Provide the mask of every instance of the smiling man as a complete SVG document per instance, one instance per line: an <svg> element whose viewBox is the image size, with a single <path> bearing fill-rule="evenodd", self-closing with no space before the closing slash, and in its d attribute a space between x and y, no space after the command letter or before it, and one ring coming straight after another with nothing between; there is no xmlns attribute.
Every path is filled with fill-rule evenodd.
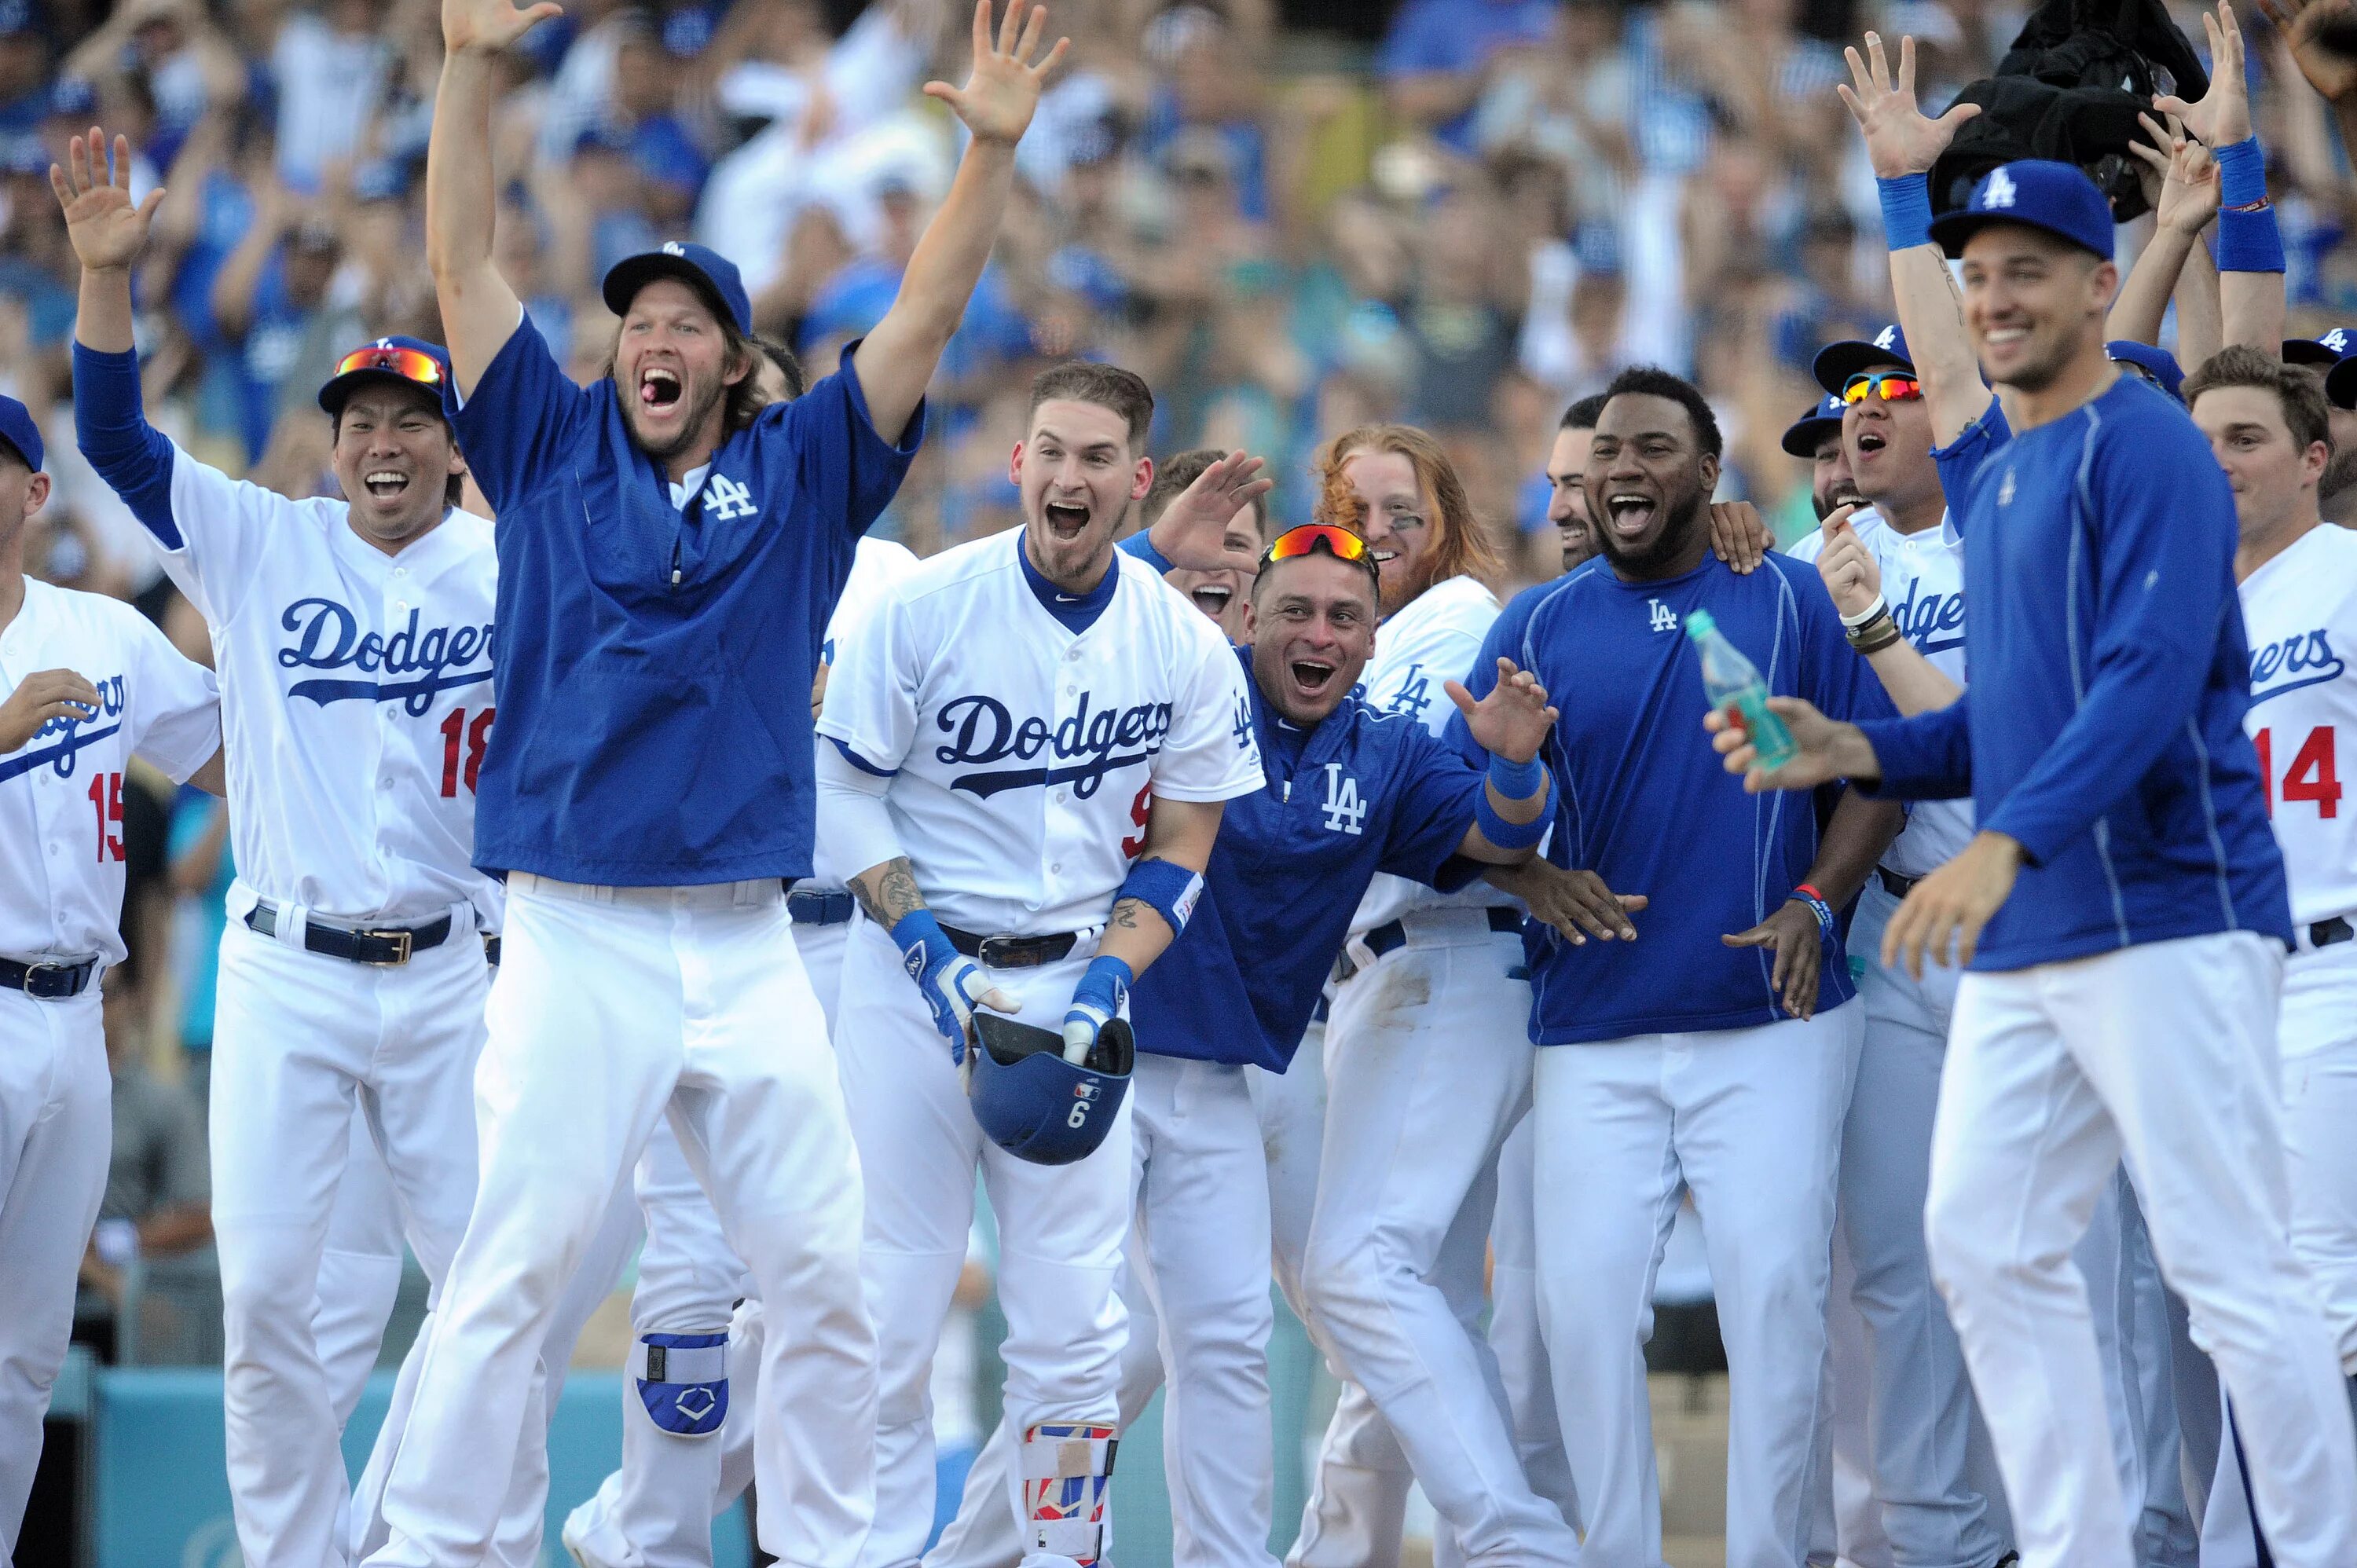
<svg viewBox="0 0 2357 1568"><path fill-rule="evenodd" d="M1659 1562L1661 1520L1641 1359L1649 1291L1671 1212L1688 1190L1703 1217L1738 1397L1729 1430L1729 1561L1798 1563L1817 1404L1840 1129L1863 1024L1831 911L1855 895L1900 822L1897 809L1844 792L1823 831L1805 802L1765 811L1716 778L1708 747L1683 740L1664 716L1709 707L1684 618L1706 608L1777 692L1812 692L1862 717L1890 712L1874 678L1843 643L1839 620L1813 569L1779 553L1745 576L1715 557L1705 505L1719 474L1720 434L1708 403L1689 383L1642 367L1616 377L1592 441L1586 479L1602 552L1536 606L1513 647L1493 632L1481 659L1511 658L1552 690L1577 689L1544 753L1563 804L1547 858L1652 899L1639 939L1573 941L1542 929L1532 962L1537 1269L1563 1434L1585 1528L1583 1555L1611 1563Z"/></svg>
<svg viewBox="0 0 2357 1568"><path fill-rule="evenodd" d="M1205 894L1186 933L1143 978L1131 997L1140 1054L1134 1092L1135 1214L1125 1298L1142 1298L1148 1316L1133 1316L1119 1392L1124 1421L1134 1419L1167 1381L1165 1453L1175 1529L1174 1561L1184 1568L1267 1567L1274 1466L1265 1350L1269 1330L1270 1158L1255 1104L1293 1069L1316 1070L1296 1056L1345 935L1354 900L1380 870L1432 884L1453 859L1497 865L1527 859L1545 817L1544 787L1531 759L1550 721L1544 691L1512 671L1480 705L1454 688L1497 765L1469 763L1421 725L1381 714L1353 693L1377 639L1376 575L1363 540L1342 529L1313 523L1285 532L1262 558L1246 611L1253 725L1267 768L1264 787L1229 801L1205 875ZM1003 1424L978 1463L960 1520L929 1560L937 1568L983 1568L1009 1559L1002 1510L988 1510L987 1488L1013 1462L1012 1429Z"/></svg>
<svg viewBox="0 0 2357 1568"><path fill-rule="evenodd" d="M1262 787L1243 672L1213 625L1113 537L1154 476L1143 449L1154 400L1140 378L1113 366L1071 362L1040 373L1009 472L1021 498L1024 527L942 552L892 585L838 655L823 717L819 778L836 856L868 918L854 928L844 962L837 1055L868 1192L862 1265L881 1347L881 1406L871 1431L848 1435L877 1453L877 1520L858 1561L888 1568L915 1563L935 1513L928 1380L943 1318L965 1258L977 1172L987 1185L1003 1239L999 1286L1007 1315L1006 1418L1022 1450L1005 1498L1030 1565L1098 1562L1111 1528L1104 1511L1125 1319L1115 1285L1129 1221L1135 1093L1093 1122L1062 1164L1037 1164L984 1133L961 1072L980 1006L1064 1033L1068 1062L1083 1061L1136 981L1186 928L1227 800ZM1213 509L1222 525L1265 484L1227 463L1210 467L1189 493L1228 481ZM1086 1494L1076 1511L1048 1491L1060 1476Z"/></svg>
<svg viewBox="0 0 2357 1568"><path fill-rule="evenodd" d="M701 246L673 243L616 264L603 292L621 321L610 375L584 389L568 381L493 261L498 174L486 152L502 53L558 5L446 0L445 52L428 158L426 252L453 349L448 403L485 495L500 511L500 722L480 767L479 865L507 874L508 918L480 1077L483 1171L382 1509L391 1537L369 1561L382 1568L475 1563L493 1534L502 1465L537 1410L541 1337L656 1118L668 1115L756 1285L766 1317L756 1453L764 1546L795 1563L849 1564L872 1537L874 1453L839 1434L873 1424L877 1347L859 1282L861 1172L823 1013L791 942L784 886L811 874L815 792L810 697L824 628L862 536L896 491L922 433L922 396L979 277L1013 187L1016 149L1064 44L1045 49L1045 8L1011 5L994 37L991 0L976 0L967 82L927 84L971 134L952 187L913 253L894 306L829 375L784 405L760 403L748 302L734 264ZM703 1344L653 1369L642 1380L700 1387L725 1375L725 1348Z"/></svg>
<svg viewBox="0 0 2357 1568"><path fill-rule="evenodd" d="M2025 159L1990 171L1964 208L1930 221L1928 199L1885 215L1893 252L1939 247L1961 260L1963 318L1982 368L2007 400L2010 439L1968 431L1940 460L1965 546L1965 590L1976 614L1970 686L1944 709L1857 726L1780 700L1801 755L1746 788L1805 788L1845 775L1909 798L1975 800L1975 838L1916 886L1885 929L1882 959L1915 973L1953 950L1964 966L1941 1088L1925 1220L1932 1261L1986 1416L2027 1568L2127 1568L2131 1526L2105 1425L2056 1421L2055 1412L2102 1409L2103 1380L2084 1282L2070 1253L2123 1156L2136 1181L2163 1277L2179 1291L2235 1408L2259 1514L2278 1563L2314 1568L2357 1558L2357 1450L2335 1349L2309 1278L2291 1249L2273 1059L2283 960L2292 927L2246 714L2251 669L2233 587L2233 495L2181 407L2105 357L2104 312L2117 286L2112 214L2100 190L2072 166ZM1953 125L1917 116L1905 70L1894 92L1878 47L1851 102L1869 126L1884 113L1933 156ZM1742 732L1712 714L1730 769L1751 766Z"/></svg>

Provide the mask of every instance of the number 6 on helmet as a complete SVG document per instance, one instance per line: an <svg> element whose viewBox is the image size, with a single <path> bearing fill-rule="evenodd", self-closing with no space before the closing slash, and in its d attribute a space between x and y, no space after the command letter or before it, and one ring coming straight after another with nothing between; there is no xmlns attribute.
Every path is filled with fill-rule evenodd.
<svg viewBox="0 0 2357 1568"><path fill-rule="evenodd" d="M1079 1065L1065 1061L1062 1034L979 1011L972 1019L981 1048L968 1053L970 1099L977 1122L996 1144L1028 1163L1062 1165L1082 1160L1098 1148L1125 1099L1135 1061L1134 1036L1126 1020L1116 1017L1105 1023L1087 1058Z"/></svg>

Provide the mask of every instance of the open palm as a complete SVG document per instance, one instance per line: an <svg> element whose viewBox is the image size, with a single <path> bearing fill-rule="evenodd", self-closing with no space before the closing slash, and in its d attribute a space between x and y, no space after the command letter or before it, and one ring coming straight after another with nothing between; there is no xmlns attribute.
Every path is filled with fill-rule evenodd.
<svg viewBox="0 0 2357 1568"><path fill-rule="evenodd" d="M992 0L977 0L973 25L974 61L968 80L961 89L938 81L925 83L923 92L948 103L977 140L1012 144L1019 140L1033 116L1047 78L1065 54L1071 40L1060 38L1037 64L1028 63L1045 34L1046 6L1033 5L1026 19L1022 0L1011 0L994 44L990 26Z"/></svg>
<svg viewBox="0 0 2357 1568"><path fill-rule="evenodd" d="M2167 94L2155 98L2153 106L2181 120L2186 130L2213 149L2238 144L2252 134L2244 38L2230 0L2220 0L2214 13L2203 13L2202 21L2213 64L2208 91L2201 101L2191 103Z"/></svg>
<svg viewBox="0 0 2357 1568"><path fill-rule="evenodd" d="M1897 73L1891 72L1878 34L1867 32L1864 58L1854 46L1844 50L1854 81L1835 88L1864 132L1873 173L1882 179L1931 171L1963 124L1981 113L1978 105L1956 104L1935 120L1921 113L1916 95L1914 47L1911 37L1902 37Z"/></svg>
<svg viewBox="0 0 2357 1568"><path fill-rule="evenodd" d="M96 271L126 268L145 246L151 219L165 192L159 187L135 206L129 192L130 158L126 137L114 138L112 175L108 171L107 145L102 131L95 127L69 142L67 167L50 165L50 182L61 206L70 242L82 268Z"/></svg>
<svg viewBox="0 0 2357 1568"><path fill-rule="evenodd" d="M562 15L562 5L548 0L522 8L508 0L443 0L441 10L445 47L452 51L495 52L508 48L540 21Z"/></svg>

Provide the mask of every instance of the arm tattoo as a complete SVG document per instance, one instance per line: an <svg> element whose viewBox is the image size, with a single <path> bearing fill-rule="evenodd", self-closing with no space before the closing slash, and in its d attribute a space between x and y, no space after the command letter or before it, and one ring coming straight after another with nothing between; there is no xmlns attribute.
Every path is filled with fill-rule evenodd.
<svg viewBox="0 0 2357 1568"><path fill-rule="evenodd" d="M1118 899L1111 910L1110 919L1111 925L1127 929L1139 929L1139 916L1148 908L1141 900L1132 897Z"/></svg>
<svg viewBox="0 0 2357 1568"><path fill-rule="evenodd" d="M888 930L906 914L925 907L925 901L918 888L910 862L905 855L894 858L872 875L876 888L871 892L866 878L854 878L851 889L866 916Z"/></svg>

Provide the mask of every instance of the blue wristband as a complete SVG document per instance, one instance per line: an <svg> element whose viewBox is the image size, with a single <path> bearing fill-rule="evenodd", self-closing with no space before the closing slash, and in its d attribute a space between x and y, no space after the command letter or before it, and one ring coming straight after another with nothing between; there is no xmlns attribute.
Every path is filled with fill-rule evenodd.
<svg viewBox="0 0 2357 1568"><path fill-rule="evenodd" d="M1091 961L1076 986L1073 999L1076 1004L1091 1004L1101 1007L1108 1016L1117 1014L1135 982L1135 972L1125 961L1116 956L1100 953Z"/></svg>
<svg viewBox="0 0 2357 1568"><path fill-rule="evenodd" d="M1512 850L1534 847L1541 842L1549 824L1549 814L1544 811L1528 823L1512 823L1500 815L1491 802L1485 789L1478 794L1475 810L1475 822L1482 835L1491 844L1500 849Z"/></svg>
<svg viewBox="0 0 2357 1568"><path fill-rule="evenodd" d="M1836 916L1828 902L1812 887L1804 884L1795 888L1788 897L1791 900L1805 902L1819 923L1821 943L1829 945L1835 940L1837 926Z"/></svg>
<svg viewBox="0 0 2357 1568"><path fill-rule="evenodd" d="M2255 210L2241 211L2221 209L2214 260L2220 273L2285 273L2287 261L2274 209L2265 205Z"/></svg>
<svg viewBox="0 0 2357 1568"><path fill-rule="evenodd" d="M2220 200L2223 209L2249 207L2267 199L2266 171L2263 148L2255 134L2236 143L2215 149L2214 156L2221 174Z"/></svg>
<svg viewBox="0 0 2357 1568"><path fill-rule="evenodd" d="M1896 252L1931 243L1932 206L1927 174L1918 173L1877 180L1888 249Z"/></svg>
<svg viewBox="0 0 2357 1568"><path fill-rule="evenodd" d="M1521 763L1510 762L1493 753L1490 757L1487 773L1488 783L1495 788L1501 797L1509 800L1526 800L1537 794L1545 779L1545 768L1535 757Z"/></svg>
<svg viewBox="0 0 2357 1568"><path fill-rule="evenodd" d="M1116 901L1134 898L1147 905L1160 914L1175 936L1182 933L1203 887L1201 875L1168 860L1141 860L1131 869L1116 894Z"/></svg>

